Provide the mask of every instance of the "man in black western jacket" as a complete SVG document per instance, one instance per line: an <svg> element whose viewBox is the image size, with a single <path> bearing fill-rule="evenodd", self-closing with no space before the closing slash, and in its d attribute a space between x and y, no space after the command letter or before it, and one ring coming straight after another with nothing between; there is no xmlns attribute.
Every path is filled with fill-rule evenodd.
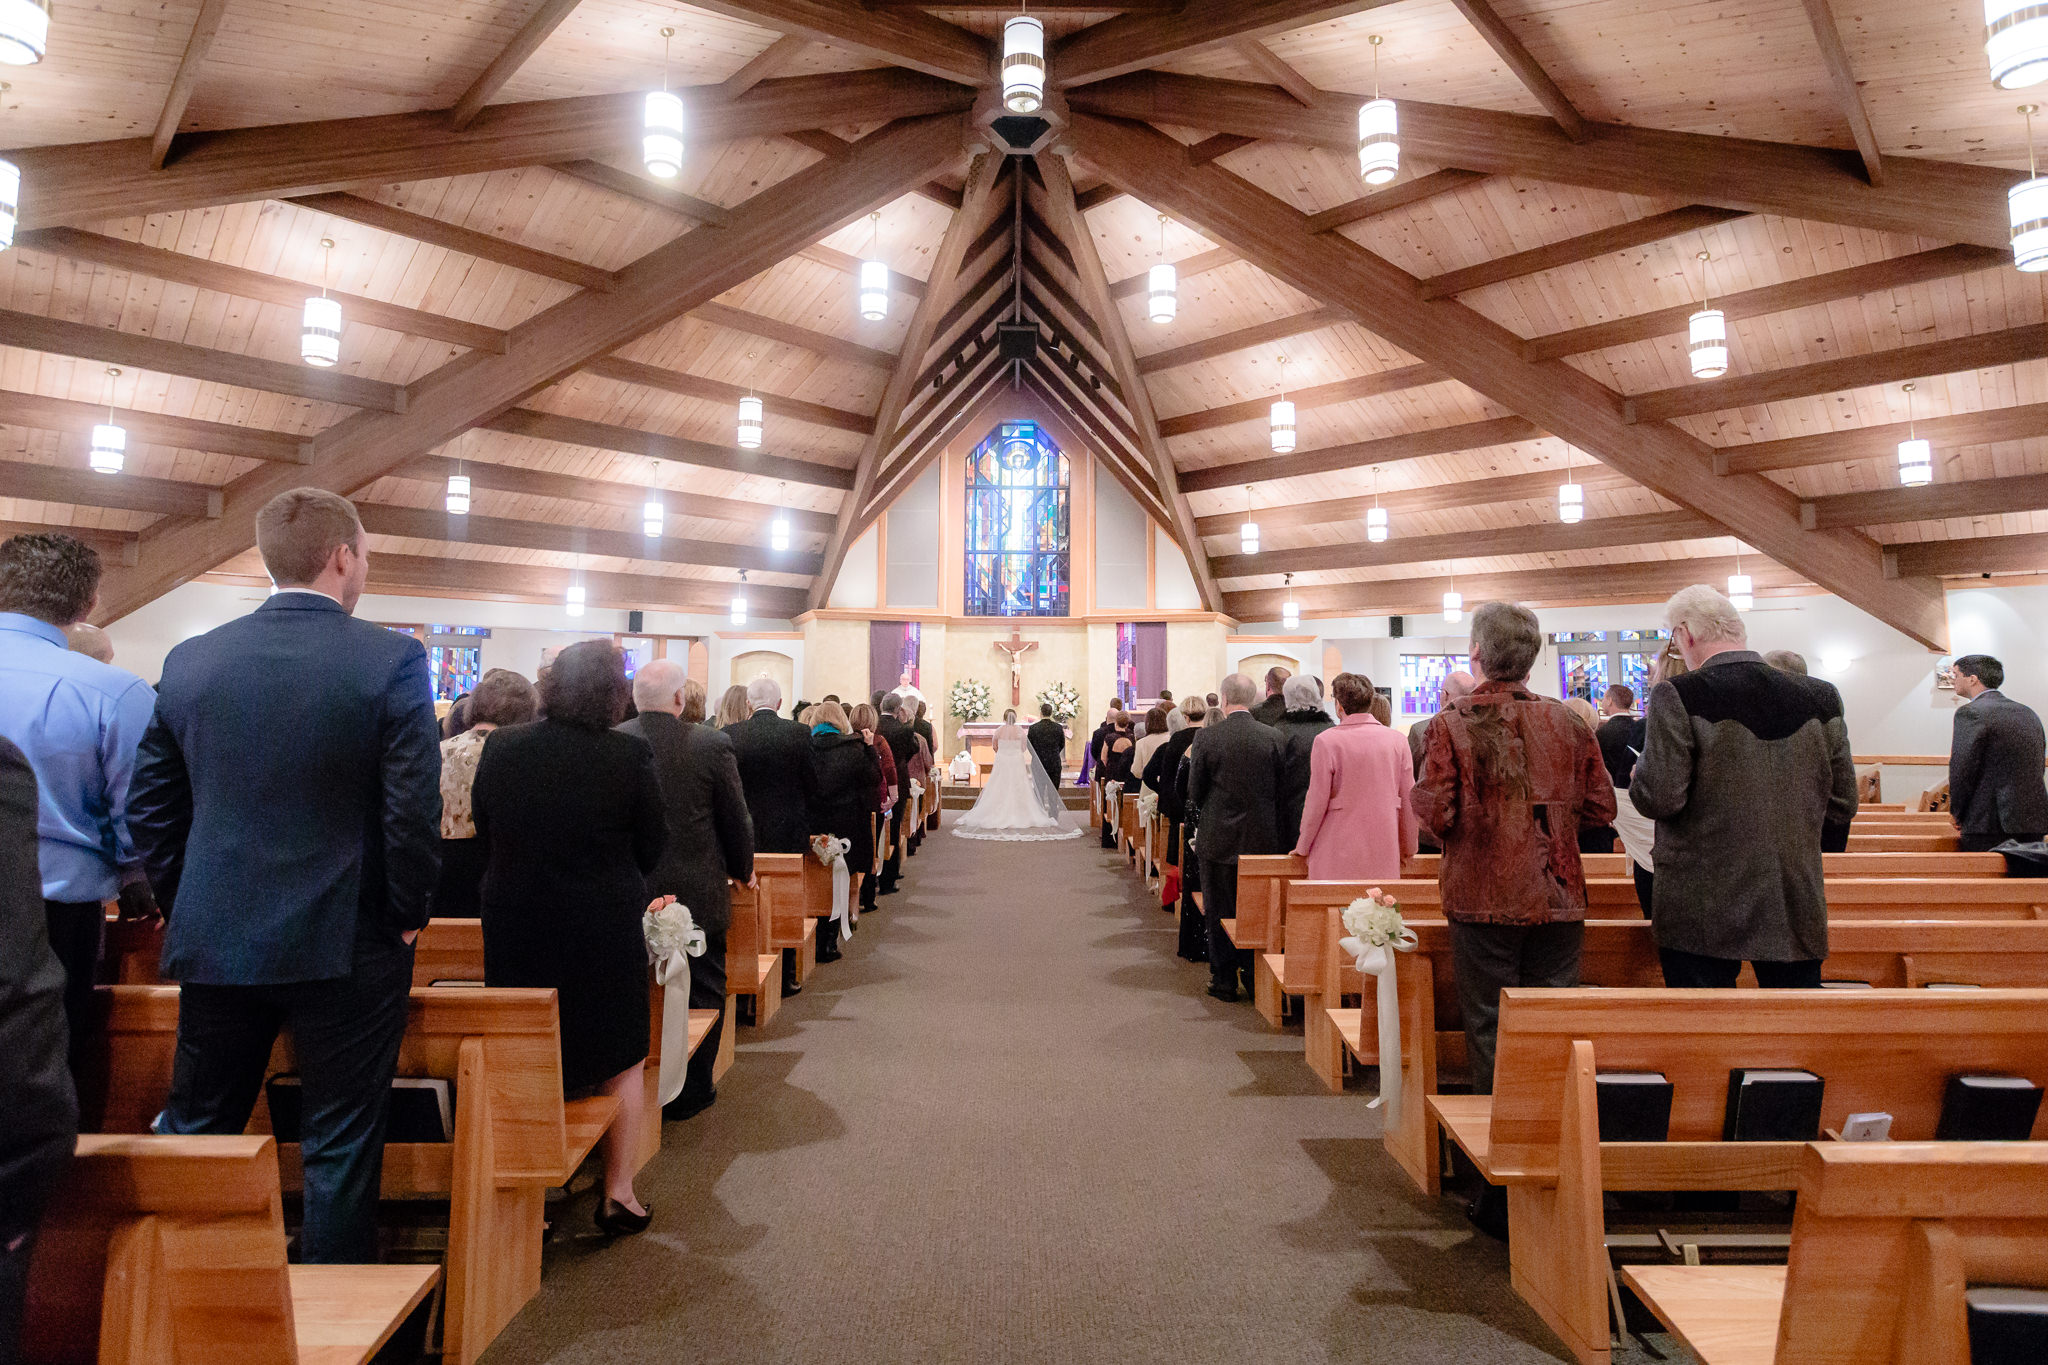
<svg viewBox="0 0 2048 1365"><path fill-rule="evenodd" d="M1041 718L1027 730L1027 741L1054 785L1058 786L1062 780L1064 753L1067 739L1066 730L1054 717L1051 703L1041 703Z"/></svg>
<svg viewBox="0 0 2048 1365"><path fill-rule="evenodd" d="M752 823L754 852L798 855L808 852L808 809L815 787L809 732L798 722L781 718L778 713L783 700L778 682L763 675L746 685L750 716L724 731L731 742ZM798 994L795 954L783 954L783 994Z"/></svg>
<svg viewBox="0 0 2048 1365"><path fill-rule="evenodd" d="M1238 857L1279 853L1280 792L1283 778L1284 740L1275 729L1258 721L1250 708L1256 685L1244 674L1231 674L1220 686L1223 722L1202 732L1192 746L1187 799L1200 808L1196 837L1212 980L1208 992L1217 999L1236 1000L1241 976L1246 990L1251 989L1251 953L1235 948L1222 928L1223 920L1234 918Z"/></svg>

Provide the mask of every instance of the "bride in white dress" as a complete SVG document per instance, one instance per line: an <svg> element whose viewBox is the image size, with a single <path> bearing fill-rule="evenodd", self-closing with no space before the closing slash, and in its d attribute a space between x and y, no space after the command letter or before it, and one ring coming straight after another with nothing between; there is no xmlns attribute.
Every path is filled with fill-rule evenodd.
<svg viewBox="0 0 2048 1365"><path fill-rule="evenodd" d="M1080 828L1063 826L1064 805L1057 788L1027 743L1024 729L1016 723L1016 711L1007 710L996 736L996 757L987 783L972 810L954 822L952 832L960 838L1005 841L1065 840L1080 837Z"/></svg>

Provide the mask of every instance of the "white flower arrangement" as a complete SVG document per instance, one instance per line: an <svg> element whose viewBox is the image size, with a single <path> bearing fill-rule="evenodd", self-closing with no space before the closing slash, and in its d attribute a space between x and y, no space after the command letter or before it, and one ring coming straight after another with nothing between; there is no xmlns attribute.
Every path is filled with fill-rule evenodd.
<svg viewBox="0 0 2048 1365"><path fill-rule="evenodd" d="M1063 681L1053 683L1037 694L1037 700L1053 707L1053 718L1063 723L1070 721L1077 715L1080 707L1080 695L1072 684Z"/></svg>
<svg viewBox="0 0 2048 1365"><path fill-rule="evenodd" d="M1138 812L1142 820L1149 822L1155 817L1158 809L1158 794L1146 788L1139 795L1137 805Z"/></svg>
<svg viewBox="0 0 2048 1365"><path fill-rule="evenodd" d="M690 910L679 901L671 899L657 908L651 908L643 915L643 930L651 960L660 961L679 953L689 956L700 956L706 951L706 935L696 924Z"/></svg>
<svg viewBox="0 0 2048 1365"><path fill-rule="evenodd" d="M1367 948L1398 945L1406 935L1412 940L1406 929L1397 903L1394 898L1376 887L1369 889L1367 895L1351 902L1342 913L1343 924L1349 936Z"/></svg>
<svg viewBox="0 0 2048 1365"><path fill-rule="evenodd" d="M992 704L990 688L986 682L974 679L961 679L952 684L949 696L949 711L954 719L964 722L981 721L989 716Z"/></svg>
<svg viewBox="0 0 2048 1365"><path fill-rule="evenodd" d="M850 849L850 841L827 834L811 835L810 848L812 854L822 866L830 868Z"/></svg>
<svg viewBox="0 0 2048 1365"><path fill-rule="evenodd" d="M923 783L913 779L909 784L909 790L910 798L914 801L922 798L925 793L925 788Z"/></svg>

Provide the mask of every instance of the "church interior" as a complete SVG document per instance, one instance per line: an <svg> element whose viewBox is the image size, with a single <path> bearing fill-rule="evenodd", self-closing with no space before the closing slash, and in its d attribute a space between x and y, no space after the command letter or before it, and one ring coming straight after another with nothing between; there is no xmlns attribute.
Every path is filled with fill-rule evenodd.
<svg viewBox="0 0 2048 1365"><path fill-rule="evenodd" d="M386 1146L378 1267L289 1265L264 1240L301 1217L302 1151L257 1122L235 1151L150 1154L150 1123L171 1081L180 1000L126 920L110 921L99 976L107 1055L81 1104L78 1171L136 1198L90 1195L34 1253L23 1362L1054 1361L1884 1362L1977 1365L2048 1359L2048 1111L2007 1142L1933 1142L1949 1085L1980 1072L2048 1085L2048 898L1951 818L1952 738L1985 655L2012 702L2048 707L2048 292L2048 178L2035 163L2048 14L2009 0L1329 0L0 0L0 539L62 533L94 549L112 664L156 686L180 649L266 604L258 510L301 487L353 502L369 563L355 617L418 640L442 718L496 669L535 679L586 641L681 670L707 708L763 679L792 722L820 701L922 705L930 767L897 812L904 893L859 916L816 858L764 851L735 889L724 1004L652 1010L651 1095L664 1030L717 1053L718 1107L644 1135L652 1234L612 1243L565 1219L607 1131L546 1057L556 1009L485 1020L484 943L472 929L426 929L400 1068L456 1087L448 1139ZM1135 773L1104 783L1103 717L1216 696L1227 677L1366 678L1415 755L1467 669L1481 604L1523 603L1541 624L1527 691L1640 713L1676 640L1666 600L1702 583L1729 601L1754 651L1791 651L1837 698L1862 805L1826 866L1829 991L1666 991L1625 851L1585 853L1583 988L1508 995L1491 1095L1474 1089L1438 870L1426 852L1388 881L1418 932L1374 978L1348 916L1366 884L1313 879L1290 846L1243 855L1229 931L1251 999L1224 1004L1185 950L1182 835ZM1065 727L1058 777L1078 843L965 843L946 836L989 782L1006 714ZM1733 1066L1825 1074L1818 1140L1724 1141ZM1607 1074L1670 1074L1668 1141L1612 1139ZM1506 1188L1503 1241L1465 1216L1480 1187ZM1879 1110L1896 1141L1837 1140Z"/></svg>

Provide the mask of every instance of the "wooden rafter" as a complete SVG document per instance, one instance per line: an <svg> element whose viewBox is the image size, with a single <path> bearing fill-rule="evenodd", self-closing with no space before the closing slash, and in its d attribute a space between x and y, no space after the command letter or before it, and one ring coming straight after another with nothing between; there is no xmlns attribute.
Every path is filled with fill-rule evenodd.
<svg viewBox="0 0 2048 1365"><path fill-rule="evenodd" d="M1419 175L1311 216L1309 221L1314 231L1333 231L1489 178L1483 173L1446 168Z"/></svg>
<svg viewBox="0 0 2048 1365"><path fill-rule="evenodd" d="M815 242L796 254L847 275L857 277L861 263L859 258ZM890 291L920 301L926 293L926 282L899 269L889 271Z"/></svg>
<svg viewBox="0 0 2048 1365"><path fill-rule="evenodd" d="M784 135L790 140L828 157L837 155L850 145L848 141L824 129L804 129ZM918 187L915 192L950 209L959 209L961 202L960 192L942 181L935 180Z"/></svg>
<svg viewBox="0 0 2048 1365"><path fill-rule="evenodd" d="M1919 488L1900 487L1815 497L1802 505L1802 514L1809 527L1866 526L1998 515L2009 513L2048 509L2048 474L2030 474L1939 483Z"/></svg>
<svg viewBox="0 0 2048 1365"><path fill-rule="evenodd" d="M550 169L640 202L663 208L702 225L724 227L730 222L730 212L722 206L675 188L594 159L580 159L551 163Z"/></svg>
<svg viewBox="0 0 2048 1365"><path fill-rule="evenodd" d="M59 467L12 460L0 460L0 497L195 518L219 518L223 511L222 491L216 486L125 474L115 478L76 468Z"/></svg>
<svg viewBox="0 0 2048 1365"><path fill-rule="evenodd" d="M1695 205L1654 215L1421 280L1421 294L1426 299L1448 297L1495 284L1696 231L1745 216L1739 211Z"/></svg>
<svg viewBox="0 0 2048 1365"><path fill-rule="evenodd" d="M1548 118L1403 100L1401 107L1402 155L1425 163L1634 194L1681 197L1692 202L1994 247L2010 244L2005 192L2025 173L1996 167L1888 156L1884 186L1869 185L1859 163L1838 150L1607 124L1589 124L1586 140L1575 144ZM1338 150L1356 150L1357 96L1325 94L1311 110L1273 87L1150 71L1070 92L1069 103L1075 113L1206 129Z"/></svg>
<svg viewBox="0 0 2048 1365"><path fill-rule="evenodd" d="M1479 449L1538 439L1545 434L1541 428L1521 417L1506 417L1421 430L1337 446L1265 457L1183 473L1181 486L1190 493Z"/></svg>
<svg viewBox="0 0 2048 1365"><path fill-rule="evenodd" d="M136 443L292 464L305 464L312 459L312 438L279 431L166 415L128 408L112 408L114 417ZM106 419L110 406L13 391L0 391L0 425L66 432L81 432Z"/></svg>
<svg viewBox="0 0 2048 1365"><path fill-rule="evenodd" d="M848 534L848 543L858 539L910 481L919 475L957 431L959 420L998 384L1005 367L997 361L997 348L992 344L970 354L957 381L949 385L941 403L933 404L921 425L932 434L906 450L892 451L877 477Z"/></svg>
<svg viewBox="0 0 2048 1365"><path fill-rule="evenodd" d="M1286 390L1298 411L1351 402L1444 382L1451 377L1431 364L1410 364L1307 388ZM1160 421L1161 435L1175 437L1252 421L1267 421L1276 394L1210 409L1204 409Z"/></svg>
<svg viewBox="0 0 2048 1365"><path fill-rule="evenodd" d="M1320 91L1295 68L1277 55L1260 39L1247 37L1234 40L1229 46L1253 69L1306 106L1313 106Z"/></svg>
<svg viewBox="0 0 2048 1365"><path fill-rule="evenodd" d="M1139 361L1139 373L1150 374L1216 358L1254 347L1266 345L1322 330L1350 320L1341 309L1319 307L1309 311L1239 329L1200 341L1188 343L1141 357Z"/></svg>
<svg viewBox="0 0 2048 1365"><path fill-rule="evenodd" d="M732 582L689 578L570 569L478 559L440 558L378 551L370 556L368 586L372 591L390 593L441 592L472 600L532 601L559 604L571 583L584 586L590 606L627 609L651 607L690 613L725 613L732 594ZM757 616L768 619L789 618L802 610L803 590L757 585L748 587L749 603Z"/></svg>
<svg viewBox="0 0 2048 1365"><path fill-rule="evenodd" d="M748 61L723 83L722 89L728 97L735 98L746 93L762 81L784 74L800 55L811 46L810 40L800 34L784 34Z"/></svg>
<svg viewBox="0 0 2048 1365"><path fill-rule="evenodd" d="M2048 534L2035 533L1886 545L1886 555L1901 576L1925 575L1974 577L1987 573L2036 573L2048 570Z"/></svg>
<svg viewBox="0 0 2048 1365"><path fill-rule="evenodd" d="M1877 545L1852 531L1805 531L1792 494L1762 478L1718 479L1711 472L1709 446L1666 422L1630 425L1621 420L1619 395L1562 362L1532 364L1521 357L1519 337L1453 300L1421 301L1414 277L1340 235L1308 232L1306 216L1218 167L1187 168L1170 138L1138 126L1077 114L1070 128L1083 153L1098 170L1137 197L1183 219L1212 239L1228 242L1268 273L1325 304L1344 307L1385 340L1640 481L1652 490L1729 528L1745 542L1933 649L1947 643L1946 611L1939 585L1925 579L1886 579Z"/></svg>
<svg viewBox="0 0 2048 1365"><path fill-rule="evenodd" d="M1207 48L1227 45L1244 38L1261 38L1379 7L1389 0L1190 0L1173 13L1129 13L1082 29L1053 45L1047 62L1053 83L1070 88L1136 71ZM1207 127L1197 120L1186 126Z"/></svg>
<svg viewBox="0 0 2048 1365"><path fill-rule="evenodd" d="M557 473L486 460L427 455L408 463L385 477L442 485L450 474L460 472L470 477L473 494L501 493L622 509L639 514L650 496L646 481L628 482ZM766 529L779 513L789 519L794 529L809 534L828 534L836 523L834 514L797 509L782 509L770 504L713 496L665 488L659 491L669 516L725 522ZM487 498L477 497L477 506L489 502Z"/></svg>
<svg viewBox="0 0 2048 1365"><path fill-rule="evenodd" d="M476 424L497 432L736 473L841 490L852 488L852 472L834 466L757 453L610 424L515 407L484 419Z"/></svg>
<svg viewBox="0 0 2048 1365"><path fill-rule="evenodd" d="M713 301L691 311L690 317L731 330L801 348L831 359L872 368L889 368L894 358L887 352L836 336Z"/></svg>
<svg viewBox="0 0 2048 1365"><path fill-rule="evenodd" d="M1714 451L1715 472L1732 476L1869 459L1894 459L1897 444L1911 436L1925 437L1943 450L2048 436L2048 402L1918 419L1917 423L1899 422L1757 443L1718 447Z"/></svg>
<svg viewBox="0 0 2048 1365"><path fill-rule="evenodd" d="M1541 103L1567 137L1575 142L1584 140L1588 131L1585 119L1487 0L1452 0L1458 9L1513 72L1525 89Z"/></svg>
<svg viewBox="0 0 2048 1365"><path fill-rule="evenodd" d="M776 417L865 435L874 429L874 418L867 415L774 394L616 356L596 358L582 367L583 372L599 377L688 397L735 404L749 394L760 398L765 412Z"/></svg>
<svg viewBox="0 0 2048 1365"><path fill-rule="evenodd" d="M539 6L465 91L448 113L449 126L458 131L469 127L483 110L490 99L542 45L578 6L581 0L542 0Z"/></svg>
<svg viewBox="0 0 2048 1365"><path fill-rule="evenodd" d="M1079 434L1092 441L1103 465L1148 516L1161 525L1170 525L1171 514L1161 501L1156 489L1143 474L1142 458L1133 454L1123 443L1113 440L1090 409L1080 402L1068 379L1046 366L1041 356L1025 366L1026 383L1071 422Z"/></svg>
<svg viewBox="0 0 2048 1365"><path fill-rule="evenodd" d="M1258 139L1229 134L1216 134L1192 145L1187 149L1192 164L1205 164L1232 152L1254 144ZM1111 198L1120 196L1121 191L1113 191L1113 187L1100 186L1086 195L1076 196L1085 211Z"/></svg>
<svg viewBox="0 0 2048 1365"><path fill-rule="evenodd" d="M605 292L613 288L613 272L563 256L531 248L479 231L354 194L335 192L290 198L286 201L316 212L530 273L585 289Z"/></svg>
<svg viewBox="0 0 2048 1365"><path fill-rule="evenodd" d="M471 544L593 555L639 561L734 568L800 575L816 574L819 562L818 555L794 552L774 553L755 544L683 539L671 536L649 538L639 533L480 514L453 517L440 510L358 501L357 509L365 530L372 534L451 544Z"/></svg>
<svg viewBox="0 0 2048 1365"><path fill-rule="evenodd" d="M165 164L211 46L226 14L229 0L202 0L178 67L169 88L151 139L150 165L160 170Z"/></svg>
<svg viewBox="0 0 2048 1365"><path fill-rule="evenodd" d="M982 229L981 220L1003 166L1003 158L986 151L974 159L969 171L962 206L949 224L933 260L924 297L919 302L856 465L852 495L842 506L838 525L828 540L821 571L814 581L810 605L815 607L826 602L848 548L859 533L854 528L864 505L870 500L884 456L888 454L904 413L916 392L916 385L970 245Z"/></svg>
<svg viewBox="0 0 2048 1365"><path fill-rule="evenodd" d="M1557 471L1541 470L1529 473L1428 485L1414 488L1305 503L1258 507L1257 519L1264 530L1275 531L1342 522L1363 522L1369 509L1378 504L1392 517L1521 501L1554 502L1561 478ZM1588 494L1638 487L1629 477L1597 464L1577 469L1573 478ZM1236 536L1245 515L1240 511L1197 517L1197 532L1205 537Z"/></svg>
<svg viewBox="0 0 2048 1365"><path fill-rule="evenodd" d="M1661 560L1491 573L1459 573L1454 580L1443 575L1296 587L1291 591L1305 612L1400 614L1435 612L1443 592L1455 585L1469 603L1492 599L1515 601L1537 606L1662 601L1681 588L1698 582L1716 583L1737 570L1752 575L1758 590L1796 588L1809 582L1797 573L1754 557ZM1226 594L1226 611L1243 621L1274 620L1289 592L1274 587Z"/></svg>
<svg viewBox="0 0 2048 1365"><path fill-rule="evenodd" d="M139 552L139 536L135 533L38 521L0 520L0 541L17 535L57 533L67 535L124 565L133 565Z"/></svg>
<svg viewBox="0 0 2048 1365"><path fill-rule="evenodd" d="M1838 105L1849 127L1870 185L1881 186L1884 182L1884 170L1876 138L1834 16L1828 0L1802 0Z"/></svg>
<svg viewBox="0 0 2048 1365"><path fill-rule="evenodd" d="M732 230L700 229L657 248L620 271L612 294L577 293L516 327L506 356L470 352L410 385L405 417L370 412L342 421L317 437L315 465L283 475L268 467L244 475L227 488L226 514L218 523L175 528L149 542L136 568L112 573L103 586L103 616L113 619L250 546L253 513L278 492L299 481L339 490L362 486L634 338L644 335L888 202L957 157L963 132L958 117L939 116L899 122L866 137L841 158L804 176L774 184L735 210Z"/></svg>
<svg viewBox="0 0 2048 1365"><path fill-rule="evenodd" d="M1224 247L1217 247L1175 262L1178 278L1184 281L1234 263L1242 258L1236 252ZM1109 290L1112 298L1119 300L1143 294L1148 287L1148 272L1141 272L1112 283Z"/></svg>
<svg viewBox="0 0 2048 1365"><path fill-rule="evenodd" d="M993 72L994 50L985 39L920 11L906 9L875 11L854 0L693 0L694 7L845 49L935 77L970 85L983 84Z"/></svg>
<svg viewBox="0 0 2048 1365"><path fill-rule="evenodd" d="M1394 539L1378 544L1364 542L1264 551L1260 554L1219 557L1214 564L1220 578L1242 578L1292 572L1317 572L1460 559L1535 553L1555 553L1721 536L1725 531L1711 520L1691 511L1681 510L1588 519L1575 524L1551 522Z"/></svg>

